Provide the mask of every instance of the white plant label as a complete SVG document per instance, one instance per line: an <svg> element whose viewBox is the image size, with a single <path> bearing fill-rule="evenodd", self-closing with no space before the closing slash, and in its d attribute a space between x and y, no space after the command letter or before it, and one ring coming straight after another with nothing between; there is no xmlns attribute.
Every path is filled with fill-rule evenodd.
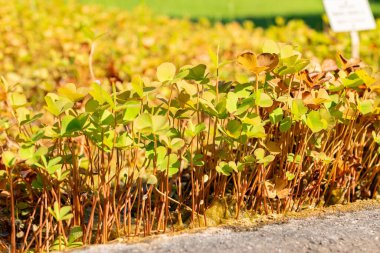
<svg viewBox="0 0 380 253"><path fill-rule="evenodd" d="M370 6L368 0L322 0L333 31L338 32L347 32L367 30L375 29L376 25Z"/></svg>

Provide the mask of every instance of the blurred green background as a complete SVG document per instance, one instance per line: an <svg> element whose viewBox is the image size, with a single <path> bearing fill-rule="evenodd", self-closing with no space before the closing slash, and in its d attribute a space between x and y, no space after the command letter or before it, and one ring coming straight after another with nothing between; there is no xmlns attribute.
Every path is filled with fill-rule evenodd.
<svg viewBox="0 0 380 253"><path fill-rule="evenodd" d="M83 3L100 4L109 7L114 7L126 9L132 9L140 4L145 4L156 13L163 14L173 17L185 17L193 19L204 17L214 21L218 21L227 22L232 20L243 21L248 19L254 21L257 25L265 27L274 23L276 17L281 16L287 20L292 19L303 19L307 24L316 29L322 29L322 16L324 12L322 0L289 0L285 1L281 0L79 0ZM376 17L380 17L380 1L373 0L370 1L373 13Z"/></svg>

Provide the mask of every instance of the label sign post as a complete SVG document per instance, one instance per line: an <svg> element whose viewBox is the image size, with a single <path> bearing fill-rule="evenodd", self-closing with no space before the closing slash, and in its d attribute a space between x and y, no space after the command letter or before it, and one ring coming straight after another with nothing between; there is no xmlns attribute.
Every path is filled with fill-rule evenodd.
<svg viewBox="0 0 380 253"><path fill-rule="evenodd" d="M369 4L368 0L322 0L333 31L338 32L350 32L351 36L352 58L359 58L360 39L359 36L358 31L367 30L371 30L376 28L376 24Z"/></svg>

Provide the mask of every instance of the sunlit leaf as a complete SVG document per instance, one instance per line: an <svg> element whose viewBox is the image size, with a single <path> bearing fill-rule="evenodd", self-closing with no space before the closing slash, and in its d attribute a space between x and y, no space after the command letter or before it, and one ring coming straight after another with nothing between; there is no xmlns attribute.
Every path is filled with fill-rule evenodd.
<svg viewBox="0 0 380 253"><path fill-rule="evenodd" d="M157 69L157 79L161 82L163 82L173 80L174 76L175 76L176 68L174 64L167 62L166 63L162 63Z"/></svg>
<svg viewBox="0 0 380 253"><path fill-rule="evenodd" d="M61 133L62 135L69 134L73 132L82 130L83 125L81 123L76 117L69 115L65 115L62 119Z"/></svg>
<svg viewBox="0 0 380 253"><path fill-rule="evenodd" d="M83 88L77 88L75 84L71 83L69 83L59 88L58 89L58 94L63 97L65 97L72 101L72 102L76 102L80 100L86 96L88 92L86 88L82 87Z"/></svg>
<svg viewBox="0 0 380 253"><path fill-rule="evenodd" d="M216 167L216 171L221 174L225 176L227 176L231 175L233 171L237 172L237 165L233 162L232 161L227 163L228 162L221 161Z"/></svg>
<svg viewBox="0 0 380 253"><path fill-rule="evenodd" d="M147 179L147 184L152 185L156 185L158 181L156 176L155 176L151 174L150 174Z"/></svg>
<svg viewBox="0 0 380 253"><path fill-rule="evenodd" d="M75 226L71 228L70 231L68 240L69 244L73 244L76 240L81 239L83 235L83 231L81 226Z"/></svg>
<svg viewBox="0 0 380 253"><path fill-rule="evenodd" d="M153 116L147 113L142 113L144 114L140 114L135 120L134 123L136 129L140 132L144 134L162 134L166 133L169 129L169 123L167 117L159 115L153 115Z"/></svg>
<svg viewBox="0 0 380 253"><path fill-rule="evenodd" d="M293 119L296 120L296 121L301 119L301 117L307 113L308 109L304 104L302 100L300 99L294 99L292 103L291 112L293 116Z"/></svg>
<svg viewBox="0 0 380 253"><path fill-rule="evenodd" d="M16 156L13 152L9 151L4 151L2 154L2 160L5 166L6 165L7 167L11 167L15 164L16 160Z"/></svg>
<svg viewBox="0 0 380 253"><path fill-rule="evenodd" d="M265 93L261 90L258 90L256 93L256 98L255 102L259 107L268 108L266 107L271 107L273 105L273 101L270 96Z"/></svg>
<svg viewBox="0 0 380 253"><path fill-rule="evenodd" d="M202 64L200 64L194 67L190 68L188 74L183 78L186 80L191 80L200 81L204 79L205 77L206 65Z"/></svg>
<svg viewBox="0 0 380 253"><path fill-rule="evenodd" d="M27 102L26 96L24 94L13 92L8 94L8 103L12 106L18 108L16 107L24 106Z"/></svg>
<svg viewBox="0 0 380 253"><path fill-rule="evenodd" d="M59 97L56 95L52 93L50 93L45 96L45 101L47 106L45 108L51 113L55 116L59 116L60 114L68 109L73 107L74 103L68 99L67 98Z"/></svg>
<svg viewBox="0 0 380 253"><path fill-rule="evenodd" d="M230 92L227 94L226 107L227 111L230 113L234 113L237 109L237 104L239 96L236 94L232 92Z"/></svg>
<svg viewBox="0 0 380 253"><path fill-rule="evenodd" d="M371 100L362 100L364 101L359 101L358 104L358 110L364 115L371 113L374 111L373 101Z"/></svg>
<svg viewBox="0 0 380 253"><path fill-rule="evenodd" d="M237 58L237 62L243 66L245 68L252 73L257 75L265 71L270 71L274 69L277 65L279 60L277 55L275 54L265 53L257 55L251 52L247 52L240 54Z"/></svg>
<svg viewBox="0 0 380 253"><path fill-rule="evenodd" d="M327 128L328 124L325 119L322 118L319 111L311 111L307 116L306 123L307 125L314 133L319 132Z"/></svg>
<svg viewBox="0 0 380 253"><path fill-rule="evenodd" d="M89 93L100 105L107 103L112 107L114 107L114 102L110 94L98 84L97 83L93 83L91 86L91 89Z"/></svg>
<svg viewBox="0 0 380 253"><path fill-rule="evenodd" d="M124 121L129 122L133 121L138 115L141 109L141 103L138 101L127 101L125 104L125 109L123 119Z"/></svg>
<svg viewBox="0 0 380 253"><path fill-rule="evenodd" d="M139 77L135 77L134 79L133 77L131 84L133 88L133 90L140 98L143 97L143 92L144 84L141 78Z"/></svg>
<svg viewBox="0 0 380 253"><path fill-rule="evenodd" d="M348 77L344 78L342 78L342 84L347 88L356 88L363 84L363 80L355 73L351 73Z"/></svg>
<svg viewBox="0 0 380 253"><path fill-rule="evenodd" d="M286 132L291 128L292 124L292 119L289 117L287 117L283 119L280 122L280 127L279 127L281 132Z"/></svg>
<svg viewBox="0 0 380 253"><path fill-rule="evenodd" d="M272 124L276 124L280 122L283 118L283 110L280 108L276 108L275 110L270 113L269 118Z"/></svg>
<svg viewBox="0 0 380 253"><path fill-rule="evenodd" d="M288 171L286 173L286 178L290 181L294 179L295 177L296 176L292 173Z"/></svg>
<svg viewBox="0 0 380 253"><path fill-rule="evenodd" d="M227 134L233 138L238 139L241 134L242 126L241 122L238 120L232 120L227 123L226 130Z"/></svg>
<svg viewBox="0 0 380 253"><path fill-rule="evenodd" d="M266 40L264 43L263 47L262 49L264 53L273 53L278 54L280 53L280 49L277 43L271 40Z"/></svg>

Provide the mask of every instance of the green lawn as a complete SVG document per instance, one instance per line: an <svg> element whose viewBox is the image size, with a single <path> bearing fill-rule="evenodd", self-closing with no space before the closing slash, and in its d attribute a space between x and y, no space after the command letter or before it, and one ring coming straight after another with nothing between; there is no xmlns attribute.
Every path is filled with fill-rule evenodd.
<svg viewBox="0 0 380 253"><path fill-rule="evenodd" d="M288 17L295 17L320 16L323 12L322 0L290 0L286 1L282 0L144 0L79 0L84 3L93 3L102 4L106 6L110 6L130 9L136 6L140 3L145 3L153 10L158 13L176 17L188 17L192 18L203 17L207 17L213 19L219 19L223 20L227 19L258 18L262 18L279 16ZM380 16L380 0L372 1L372 8L376 16Z"/></svg>

